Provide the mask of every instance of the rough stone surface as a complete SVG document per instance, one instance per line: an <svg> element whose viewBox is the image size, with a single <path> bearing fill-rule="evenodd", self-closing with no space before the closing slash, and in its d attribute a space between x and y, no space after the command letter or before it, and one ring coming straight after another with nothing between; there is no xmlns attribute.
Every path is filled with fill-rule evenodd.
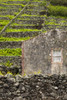
<svg viewBox="0 0 67 100"><path fill-rule="evenodd" d="M32 76L27 78L24 78L18 75L14 76L13 76L9 74L8 74L4 76L0 76L0 100L67 100L67 76L63 75L62 76L58 75L47 76L37 75Z"/></svg>
<svg viewBox="0 0 67 100"><path fill-rule="evenodd" d="M61 50L62 48L63 52L62 50L63 59L63 63L61 69L58 69L61 67L57 67L57 71L58 70L60 71L57 73L56 69L53 74L63 74L67 74L67 32L65 31L60 30L56 29L54 30L47 31L47 32L36 37L27 41L24 41L22 45L22 54L23 60L22 58L23 65L22 67L24 68L24 72L27 74L33 74L38 72L39 73L46 74L44 75L52 74L52 64L51 59L52 61L51 52L51 51L57 49L57 50Z"/></svg>

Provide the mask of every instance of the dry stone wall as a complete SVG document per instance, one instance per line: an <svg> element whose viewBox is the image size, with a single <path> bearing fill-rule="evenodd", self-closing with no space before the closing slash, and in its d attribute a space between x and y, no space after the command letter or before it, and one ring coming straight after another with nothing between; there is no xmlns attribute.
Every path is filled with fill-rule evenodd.
<svg viewBox="0 0 67 100"><path fill-rule="evenodd" d="M7 37L24 37L31 36L29 37L35 36L42 33L40 32L42 31L34 31L30 32L26 31L28 32L8 32L7 34L7 32L2 36Z"/></svg>
<svg viewBox="0 0 67 100"><path fill-rule="evenodd" d="M0 42L0 49L5 48L20 48L22 43L22 41L16 42L17 41L12 41L6 42L8 41L4 42Z"/></svg>
<svg viewBox="0 0 67 100"><path fill-rule="evenodd" d="M45 26L41 29L43 30L47 30L45 31L52 29L57 29L55 28L60 29L67 30L67 26L63 25L64 26L56 25L43 25Z"/></svg>
<svg viewBox="0 0 67 100"><path fill-rule="evenodd" d="M21 65L21 61L22 57L20 56L0 56L0 63L5 63L9 61L11 62L9 63L13 63L13 65L18 67L19 66Z"/></svg>
<svg viewBox="0 0 67 100"><path fill-rule="evenodd" d="M8 74L4 76L0 76L0 100L67 100L67 76L63 75L64 76L55 75L49 76L45 76L45 77L41 75L35 75L30 77L24 78L18 75L14 76L13 76L9 74Z"/></svg>

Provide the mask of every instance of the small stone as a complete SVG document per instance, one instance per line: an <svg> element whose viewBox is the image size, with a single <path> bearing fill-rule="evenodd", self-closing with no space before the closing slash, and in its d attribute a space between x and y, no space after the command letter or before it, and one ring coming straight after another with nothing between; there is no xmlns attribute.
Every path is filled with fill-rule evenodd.
<svg viewBox="0 0 67 100"><path fill-rule="evenodd" d="M25 91L25 87L22 87L22 90Z"/></svg>
<svg viewBox="0 0 67 100"><path fill-rule="evenodd" d="M59 87L55 87L53 88L57 90L58 88Z"/></svg>
<svg viewBox="0 0 67 100"><path fill-rule="evenodd" d="M4 84L3 86L5 87L9 87L8 84Z"/></svg>
<svg viewBox="0 0 67 100"><path fill-rule="evenodd" d="M19 83L17 82L13 85L15 86L19 86Z"/></svg>
<svg viewBox="0 0 67 100"><path fill-rule="evenodd" d="M12 100L23 100L22 97L17 97Z"/></svg>
<svg viewBox="0 0 67 100"><path fill-rule="evenodd" d="M53 97L57 97L56 93L53 92L49 94L52 96Z"/></svg>

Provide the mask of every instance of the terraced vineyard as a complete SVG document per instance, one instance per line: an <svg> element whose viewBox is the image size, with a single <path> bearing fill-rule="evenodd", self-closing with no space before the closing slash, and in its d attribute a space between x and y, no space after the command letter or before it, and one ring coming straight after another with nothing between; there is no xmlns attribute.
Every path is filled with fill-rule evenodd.
<svg viewBox="0 0 67 100"><path fill-rule="evenodd" d="M3 65L4 65L5 62L5 66L7 66L6 62L10 61L9 65L11 62L11 65L19 67L20 65L21 67L21 53L22 55L21 50L22 52L21 47L22 41L30 39L30 38L38 35L39 34L44 33L48 30L50 29L57 28L67 30L67 0L36 0L0 0L0 64ZM18 60L19 60L19 64L17 65ZM20 57L20 61L19 59ZM61 1L63 2L60 2ZM14 59L15 58L17 59Z"/></svg>

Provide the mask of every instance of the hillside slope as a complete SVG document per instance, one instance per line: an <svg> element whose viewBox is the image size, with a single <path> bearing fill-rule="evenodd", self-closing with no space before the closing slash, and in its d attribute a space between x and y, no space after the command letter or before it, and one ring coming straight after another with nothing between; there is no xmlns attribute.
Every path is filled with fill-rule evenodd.
<svg viewBox="0 0 67 100"><path fill-rule="evenodd" d="M44 33L48 30L57 28L67 30L67 0L37 0L30 0L32 1L28 0L0 0L0 32L1 32L5 26L9 23L10 23L10 21L18 15L21 10L25 7L28 2L29 2L29 4L19 16L11 22L11 24L7 27L6 28L2 33L0 33L0 63L1 65L10 66L14 66L19 67L20 65L21 67L21 60L18 66L17 65L17 63L16 63L21 55L22 54L21 51L22 53L21 46L22 42L21 41L27 40L31 38L32 37L37 36L39 34ZM17 58L17 61L15 59L13 58ZM4 59L5 57L5 61Z"/></svg>

